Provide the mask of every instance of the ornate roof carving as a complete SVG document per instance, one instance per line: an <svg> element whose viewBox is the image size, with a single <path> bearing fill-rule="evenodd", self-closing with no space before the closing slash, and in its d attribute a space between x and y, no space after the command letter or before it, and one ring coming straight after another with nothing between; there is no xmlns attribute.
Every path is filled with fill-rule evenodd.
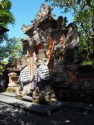
<svg viewBox="0 0 94 125"><path fill-rule="evenodd" d="M38 13L33 21L31 21L32 23L32 25L26 26L27 25L22 25L22 29L24 33L27 33L29 30L33 30L37 28L40 23L44 21L44 20L50 16L51 16L51 14L52 8L49 6L44 5L46 4L42 4ZM32 31L32 32L33 32L34 31Z"/></svg>
<svg viewBox="0 0 94 125"><path fill-rule="evenodd" d="M43 43L46 48L48 44L48 40L50 36L54 37L54 38L58 45L61 36L62 34L65 38L66 36L66 41L65 48L73 48L78 44L79 40L79 35L75 26L73 23L69 23L71 24L67 26L67 18L62 16L60 16L56 19L54 19L51 13L52 12L52 8L49 6L45 6L47 5L42 4L38 13L35 18L36 19L32 21L32 25L28 25L30 26L23 25L22 28L23 32L28 35L31 39L28 41L30 46L34 45L35 46L41 43Z"/></svg>
<svg viewBox="0 0 94 125"><path fill-rule="evenodd" d="M35 22L37 24L41 22L46 18L51 15L52 8L49 6L44 5L46 4L42 4L38 13L36 16L34 24Z"/></svg>
<svg viewBox="0 0 94 125"><path fill-rule="evenodd" d="M21 29L22 29L25 34L28 30L32 29L33 26L31 25L25 26L27 25L23 24Z"/></svg>

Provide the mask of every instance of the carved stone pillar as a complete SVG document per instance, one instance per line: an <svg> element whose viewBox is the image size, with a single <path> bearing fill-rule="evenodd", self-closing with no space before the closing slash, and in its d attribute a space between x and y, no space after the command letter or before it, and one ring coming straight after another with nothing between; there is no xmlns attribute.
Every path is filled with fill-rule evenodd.
<svg viewBox="0 0 94 125"><path fill-rule="evenodd" d="M31 47L30 50L30 75L33 76L34 76L34 62L33 51L33 47Z"/></svg>

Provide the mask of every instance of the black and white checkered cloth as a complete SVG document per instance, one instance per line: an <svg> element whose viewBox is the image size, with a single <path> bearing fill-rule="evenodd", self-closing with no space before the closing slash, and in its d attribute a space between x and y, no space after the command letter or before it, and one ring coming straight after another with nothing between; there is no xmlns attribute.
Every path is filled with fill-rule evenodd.
<svg viewBox="0 0 94 125"><path fill-rule="evenodd" d="M34 90L38 84L39 83L43 80L46 81L50 79L49 72L49 71L47 67L43 67L41 68L37 68L35 69L35 73L34 78L32 82L31 89Z"/></svg>
<svg viewBox="0 0 94 125"><path fill-rule="evenodd" d="M47 67L42 67L43 68L35 69L35 79L37 81L37 79L39 79L40 76L41 80L49 80L50 79L50 76L49 76L49 71ZM38 80L38 81L40 81Z"/></svg>
<svg viewBox="0 0 94 125"><path fill-rule="evenodd" d="M19 81L24 82L30 81L31 80L30 71L28 66L27 66L23 68L20 73L19 77Z"/></svg>

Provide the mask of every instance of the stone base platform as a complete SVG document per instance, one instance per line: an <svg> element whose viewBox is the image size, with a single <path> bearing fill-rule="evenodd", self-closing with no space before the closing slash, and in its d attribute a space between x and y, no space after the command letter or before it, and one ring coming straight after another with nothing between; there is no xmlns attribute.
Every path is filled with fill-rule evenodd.
<svg viewBox="0 0 94 125"><path fill-rule="evenodd" d="M43 116L51 115L57 111L63 109L65 107L72 108L76 108L87 111L94 112L94 104L83 103L81 102L56 102L51 104L47 104L43 105L44 104L35 104L32 102L29 101L32 100L32 97L27 98L26 96L24 101L22 100L16 99L16 94L12 93L4 92L2 93L0 93L0 102L6 103L13 106L14 107L21 108L30 113L33 113Z"/></svg>
<svg viewBox="0 0 94 125"><path fill-rule="evenodd" d="M8 87L6 90L6 92L15 93L16 93L16 92L18 88L19 87L13 86L15 87Z"/></svg>
<svg viewBox="0 0 94 125"><path fill-rule="evenodd" d="M32 97L30 98L31 97L26 98L28 97L24 97L24 99L22 100L20 100L16 98L16 94L12 93L4 92L5 93L0 93L0 102L3 102L11 105L15 107L21 108L31 113L33 113L45 116L46 115L51 115L51 114L62 106L62 102L57 102L50 104L45 105L39 104L35 104L31 102L29 102L31 99L32 101ZM30 100L28 101L26 101L26 100ZM24 102L23 100L24 100L25 100Z"/></svg>

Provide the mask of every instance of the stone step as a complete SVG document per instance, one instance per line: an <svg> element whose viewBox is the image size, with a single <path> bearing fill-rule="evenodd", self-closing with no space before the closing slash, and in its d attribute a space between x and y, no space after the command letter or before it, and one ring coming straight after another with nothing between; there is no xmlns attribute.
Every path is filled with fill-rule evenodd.
<svg viewBox="0 0 94 125"><path fill-rule="evenodd" d="M31 102L28 102L14 98L14 97L7 96L5 95L7 94L3 95L5 93L0 93L0 102L2 102L12 105L12 106L20 108L25 109L25 111L29 111L31 114L32 112L36 114L43 115L43 116L46 115L50 115L54 112L59 111L57 110L65 107L76 108L89 111L94 111L94 104L91 104L79 102L58 102L58 101L54 103L50 104L43 105L41 104L35 104Z"/></svg>
<svg viewBox="0 0 94 125"><path fill-rule="evenodd" d="M45 105L39 104L34 104L34 103L21 100L8 96L4 95L3 96L1 92L0 95L0 102L6 103L15 107L21 108L25 110L25 111L29 111L28 112L37 114L45 116L43 115L52 115L50 114L54 111L57 111L55 110L62 106L62 102L58 102L50 104Z"/></svg>
<svg viewBox="0 0 94 125"><path fill-rule="evenodd" d="M14 93L7 92L4 92L0 93L0 95L12 97L16 97L16 94Z"/></svg>
<svg viewBox="0 0 94 125"><path fill-rule="evenodd" d="M32 97L28 96L24 96L23 98L22 96L22 100L26 101L31 102L33 101Z"/></svg>

